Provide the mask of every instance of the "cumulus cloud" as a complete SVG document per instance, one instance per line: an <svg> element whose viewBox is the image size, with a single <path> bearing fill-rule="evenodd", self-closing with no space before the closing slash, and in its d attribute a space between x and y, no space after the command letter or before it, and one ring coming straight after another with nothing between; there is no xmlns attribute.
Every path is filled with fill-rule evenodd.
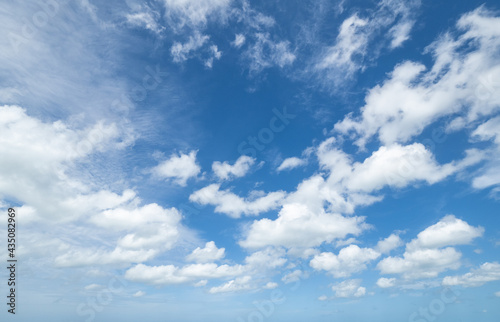
<svg viewBox="0 0 500 322"><path fill-rule="evenodd" d="M397 142L406 142L423 131L425 127L444 116L463 112L467 113L466 121L470 122L477 119L479 115L489 115L498 109L500 101L499 96L486 91L487 98L482 96L486 83L491 86L490 82L482 81L492 79L492 73L497 73L500 68L500 60L496 54L500 45L500 33L495 31L500 24L500 18L493 18L491 13L482 7L461 17L456 28L463 32L455 39L448 33L429 46L427 50L434 56L435 62L428 72L423 64L410 61L399 64L393 71L389 79L371 89L365 99L366 104L362 108L360 117L349 116L335 125L335 130L345 134L353 132L359 136L355 143L362 148L375 135L385 146Z"/></svg>
<svg viewBox="0 0 500 322"><path fill-rule="evenodd" d="M236 178L245 176L248 172L253 164L255 163L255 159L248 156L240 156L232 166L226 161L222 163L217 161L212 164L212 169L217 177L222 180L227 180L231 178Z"/></svg>
<svg viewBox="0 0 500 322"><path fill-rule="evenodd" d="M397 248L403 245L403 242L399 236L400 235L392 234L390 236L378 242L376 247L375 249L379 252L383 254L387 254L388 253L392 250Z"/></svg>
<svg viewBox="0 0 500 322"><path fill-rule="evenodd" d="M343 298L360 297L364 296L366 293L366 288L361 286L362 281L358 279L352 280L346 280L331 287L334 292L335 292L335 296L339 298Z"/></svg>
<svg viewBox="0 0 500 322"><path fill-rule="evenodd" d="M367 227L364 223L364 218L360 217L345 217L339 214L328 213L324 212L315 213L310 210L304 204L286 204L280 211L276 220L266 219L257 220L253 222L246 233L245 239L239 242L242 247L249 248L261 248L269 246L304 249L321 245L324 242L330 242L336 239L344 238L349 234L358 235Z"/></svg>
<svg viewBox="0 0 500 322"><path fill-rule="evenodd" d="M225 248L217 248L214 241L210 241L212 242L207 242L204 248L197 247L193 252L185 258L189 261L193 261L199 263L204 263L213 262L222 259L225 255Z"/></svg>
<svg viewBox="0 0 500 322"><path fill-rule="evenodd" d="M360 272L366 269L368 263L378 258L381 254L371 248L361 248L356 245L351 245L340 250L338 255L329 252L325 252L315 256L310 262L310 266L316 270L324 270L331 274L336 278L347 277L351 276L354 273Z"/></svg>
<svg viewBox="0 0 500 322"><path fill-rule="evenodd" d="M152 169L151 171L157 178L172 179L176 183L182 186L186 186L188 179L195 177L199 174L201 170L200 166L196 162L196 157L197 151L192 151L187 154L181 153L178 155L175 154L171 155L169 159L162 162Z"/></svg>
<svg viewBox="0 0 500 322"><path fill-rule="evenodd" d="M379 278L376 283L377 286L381 288L387 288L394 287L395 285L396 279L394 278Z"/></svg>
<svg viewBox="0 0 500 322"><path fill-rule="evenodd" d="M194 192L190 195L189 200L203 205L211 205L215 206L215 212L227 214L229 216L233 218L238 218L242 215L259 215L260 213L275 209L281 204L286 194L285 192L279 191L266 194L261 191L256 191L252 192L249 198L242 198L227 190L220 190L220 184L213 184Z"/></svg>
<svg viewBox="0 0 500 322"><path fill-rule="evenodd" d="M277 169L278 173L279 172L286 170L289 170L302 166L306 165L308 163L304 160L296 157L292 157L284 160Z"/></svg>
<svg viewBox="0 0 500 322"><path fill-rule="evenodd" d="M181 267L173 266L175 265L148 266L143 264L139 264L127 270L125 274L125 278L132 281L155 285L164 285L186 283L202 279L209 279L238 276L242 274L244 270L244 267L240 265L231 266L227 265L223 265L219 266L213 263L207 263L205 264L192 264Z"/></svg>
<svg viewBox="0 0 500 322"><path fill-rule="evenodd" d="M405 279L428 278L437 277L439 273L452 269L458 269L460 266L461 253L451 246L470 244L473 239L482 236L484 229L481 227L474 227L459 219L449 214L443 218L437 223L427 228L423 231L414 239L406 245L406 250L402 257L386 257L378 263L377 268L384 274L401 274Z"/></svg>
<svg viewBox="0 0 500 322"><path fill-rule="evenodd" d="M245 276L243 277L237 278L217 287L212 287L209 291L209 293L213 294L220 293L226 293L252 289L253 287L250 283L252 278L250 277L252 276Z"/></svg>
<svg viewBox="0 0 500 322"><path fill-rule="evenodd" d="M500 280L500 264L496 262L491 262L493 263L486 262L476 269L471 270L471 272L465 274L460 276L446 276L441 283L445 286L451 286L460 285L466 287L476 287L481 286L489 282Z"/></svg>

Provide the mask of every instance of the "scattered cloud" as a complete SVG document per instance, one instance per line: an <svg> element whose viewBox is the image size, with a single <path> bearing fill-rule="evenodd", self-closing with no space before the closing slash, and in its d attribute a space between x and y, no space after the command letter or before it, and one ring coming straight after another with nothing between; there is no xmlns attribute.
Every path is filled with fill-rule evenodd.
<svg viewBox="0 0 500 322"><path fill-rule="evenodd" d="M396 279L394 278L379 278L376 283L378 287L383 288L387 288L394 287L395 285Z"/></svg>
<svg viewBox="0 0 500 322"><path fill-rule="evenodd" d="M228 180L232 178L237 178L245 176L247 174L251 167L255 162L255 158L247 156L240 156L235 163L231 165L226 161L222 163L217 161L212 164L212 169L217 177L221 180Z"/></svg>
<svg viewBox="0 0 500 322"><path fill-rule="evenodd" d="M334 292L337 298L344 298L361 297L365 296L366 292L366 288L361 286L360 286L362 281L358 279L352 280L346 280L331 287Z"/></svg>
<svg viewBox="0 0 500 322"><path fill-rule="evenodd" d="M482 264L479 268L471 270L472 271L461 276L446 276L441 283L445 286L451 286L460 285L466 287L476 287L481 286L489 282L500 280L500 264L496 262L488 263Z"/></svg>
<svg viewBox="0 0 500 322"><path fill-rule="evenodd" d="M307 161L304 160L296 157L292 157L284 160L277 169L278 173L279 172L286 170L290 170L298 167L303 166L307 164Z"/></svg>
<svg viewBox="0 0 500 322"><path fill-rule="evenodd" d="M460 266L461 253L451 246L470 244L475 238L482 236L484 229L481 227L474 227L457 218L452 215L448 215L443 218L437 223L420 232L416 238L406 245L406 250L402 257L387 257L383 259L378 263L377 268L384 274L400 274L406 279L430 278L437 277L439 273L452 269L458 269Z"/></svg>
<svg viewBox="0 0 500 322"><path fill-rule="evenodd" d="M212 242L207 242L204 248L197 247L193 252L186 257L187 260L199 263L207 263L216 261L222 259L225 255L225 248L217 248L214 241L210 241Z"/></svg>
<svg viewBox="0 0 500 322"><path fill-rule="evenodd" d="M215 212L227 214L229 216L233 218L239 218L242 214L247 216L251 215L255 216L260 214L277 208L282 202L287 193L281 191L275 192L271 192L267 194L261 191L253 191L248 198L242 198L227 190L220 190L220 184L212 184L195 192L190 195L189 200L204 205L211 205L215 206Z"/></svg>
<svg viewBox="0 0 500 322"><path fill-rule="evenodd" d="M201 172L201 168L196 162L196 157L197 151L192 151L188 154L180 153L179 155L175 154L172 154L169 159L162 162L152 169L151 171L157 178L172 179L176 183L181 186L186 186L188 179L195 177Z"/></svg>
<svg viewBox="0 0 500 322"><path fill-rule="evenodd" d="M323 270L333 275L335 278L348 277L355 273L361 272L367 268L367 264L380 256L380 253L370 248L361 248L356 245L351 245L340 250L338 255L329 252L325 252L315 256L310 262L310 266L316 270Z"/></svg>

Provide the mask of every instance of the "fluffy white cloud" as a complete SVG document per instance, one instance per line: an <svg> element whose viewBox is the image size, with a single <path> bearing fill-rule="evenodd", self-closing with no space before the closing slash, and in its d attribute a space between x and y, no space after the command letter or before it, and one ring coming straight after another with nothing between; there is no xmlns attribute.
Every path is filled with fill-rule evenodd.
<svg viewBox="0 0 500 322"><path fill-rule="evenodd" d="M335 125L335 130L346 134L353 131L359 136L355 144L363 147L372 136L377 135L379 140L386 145L396 142L405 142L422 132L425 127L441 117L463 111L468 111L467 121L475 120L480 115L488 115L498 109L500 99L498 95L492 95L491 90L495 88L490 81L500 68L500 59L496 53L500 45L500 33L495 30L500 30L500 18L493 18L491 13L482 7L463 16L457 24L457 28L463 32L456 40L448 33L427 48L435 56L435 63L427 73L424 64L409 61L401 64L394 69L390 78L381 85L372 88L365 99L366 103L359 118L349 116ZM464 50L470 46L478 46L473 50Z"/></svg>
<svg viewBox="0 0 500 322"><path fill-rule="evenodd" d="M396 281L396 279L394 278L379 278L376 283L378 287L383 288L389 288L394 286Z"/></svg>
<svg viewBox="0 0 500 322"><path fill-rule="evenodd" d="M154 175L160 178L172 179L178 184L182 186L186 186L188 179L195 177L199 174L201 170L200 166L196 162L196 157L197 151L192 151L188 154L180 153L179 155L173 154L169 159L162 162L151 170Z"/></svg>
<svg viewBox="0 0 500 322"><path fill-rule="evenodd" d="M358 235L367 227L364 223L364 218L360 217L345 217L339 214L326 213L324 211L317 213L312 212L307 206L300 204L286 204L280 211L276 220L264 219L254 221L246 233L245 239L239 242L242 247L249 248L260 248L268 246L280 246L288 248L293 248L304 249L321 245L324 242L330 242L335 239L344 238L349 234Z"/></svg>
<svg viewBox="0 0 500 322"><path fill-rule="evenodd" d="M376 247L375 249L379 252L383 254L386 254L390 252L390 251L403 245L403 243L399 235L393 234L390 235L390 236L378 242Z"/></svg>
<svg viewBox="0 0 500 322"><path fill-rule="evenodd" d="M204 263L213 262L219 260L225 256L225 248L217 248L214 241L210 241L212 242L207 242L204 248L197 247L193 252L185 258L189 261L193 261L199 263Z"/></svg>
<svg viewBox="0 0 500 322"><path fill-rule="evenodd" d="M474 150L467 151L466 157L460 161L439 165L432 154L420 143L404 146L397 144L381 147L370 156L362 162L352 163L349 156L334 146L331 141L327 140L321 144L318 150L318 158L321 166L333 172L328 180L332 183L339 183L349 191L373 192L379 190L385 186L404 187L414 182L425 181L430 184L438 182L464 168L481 160L481 154Z"/></svg>
<svg viewBox="0 0 500 322"><path fill-rule="evenodd" d="M262 287L265 289L276 289L278 286L278 284L274 282L268 282L267 284Z"/></svg>
<svg viewBox="0 0 500 322"><path fill-rule="evenodd" d="M212 287L209 291L209 293L214 294L219 293L238 292L236 291L248 290L253 288L251 284L250 285L251 280L251 276L246 276L238 278L237 278L226 283L220 286L214 287Z"/></svg>
<svg viewBox="0 0 500 322"><path fill-rule="evenodd" d="M365 295L366 293L366 288L361 286L360 286L362 281L358 279L353 279L355 280L346 280L333 286L332 285L332 289L335 293L335 296L339 298L361 297Z"/></svg>
<svg viewBox="0 0 500 322"><path fill-rule="evenodd" d="M381 254L371 248L361 248L356 245L351 245L340 250L338 255L329 252L325 252L315 256L310 262L310 266L316 270L325 270L337 278L344 277L348 277L354 273L362 271L366 269L368 263L378 258Z"/></svg>
<svg viewBox="0 0 500 322"><path fill-rule="evenodd" d="M304 160L296 157L292 157L284 160L277 169L278 172L285 170L289 170L302 166L306 165L308 163Z"/></svg>
<svg viewBox="0 0 500 322"><path fill-rule="evenodd" d="M461 253L451 246L462 245L471 243L473 239L482 236L484 229L481 227L474 227L469 225L465 222L450 215L443 217L438 223L429 227L420 233L416 238L406 245L406 250L402 257L389 257L385 258L378 263L377 268L384 274L401 274L405 279L426 278L436 277L441 272L451 269L458 269L460 266Z"/></svg>
<svg viewBox="0 0 500 322"><path fill-rule="evenodd" d="M489 282L500 280L500 264L496 262L490 263L488 262L483 264L477 269L473 269L472 271L461 276L446 276L441 283L445 286L461 285L465 287L477 287Z"/></svg>
<svg viewBox="0 0 500 322"><path fill-rule="evenodd" d="M288 261L285 257L285 251L282 249L278 249L271 247L269 247L263 250L255 252L245 258L245 262L247 266L247 268L251 270L262 271L266 269L274 269L282 266Z"/></svg>
<svg viewBox="0 0 500 322"><path fill-rule="evenodd" d="M233 177L237 178L245 176L255 162L255 159L248 156L240 156L237 160L232 166L227 162L222 163L217 161L212 164L212 169L217 177L222 180L227 180Z"/></svg>
<svg viewBox="0 0 500 322"><path fill-rule="evenodd" d="M190 195L189 200L203 205L211 204L215 206L215 211L217 212L226 214L233 218L239 218L242 214L247 215L259 215L260 213L275 209L280 206L286 194L285 192L279 191L266 194L261 191L255 191L251 193L249 198L242 198L227 190L220 191L220 184L213 184L194 192L194 193Z"/></svg>
<svg viewBox="0 0 500 322"><path fill-rule="evenodd" d="M130 190L125 190L121 196L113 192L106 190L96 191L92 184L83 178L72 175L78 162L84 162L105 151L111 153L128 145L130 141L122 141L124 134L114 123L110 124L99 122L92 126L79 130L73 129L61 121L50 123L43 122L36 118L29 116L23 108L16 106L0 106L0 154L7 157L0 158L0 195L21 202L32 209L31 221L45 217L67 221L74 220L86 212L102 210L115 207L132 199L136 194Z"/></svg>
<svg viewBox="0 0 500 322"><path fill-rule="evenodd" d="M242 274L244 271L244 267L240 265L231 266L227 265L223 265L219 266L213 263L208 263L204 264L192 264L180 268L173 265L153 266L148 266L143 264L139 264L127 270L125 274L125 278L132 281L156 285L160 285L177 284L191 282L202 279L210 279L237 276Z"/></svg>
<svg viewBox="0 0 500 322"><path fill-rule="evenodd" d="M447 215L437 223L427 228L418 234L417 238L410 242L407 246L407 250L411 251L415 249L432 248L438 248L447 246L462 245L470 244L474 239L483 235L484 231L484 227L475 227L471 226L466 222L451 215Z"/></svg>

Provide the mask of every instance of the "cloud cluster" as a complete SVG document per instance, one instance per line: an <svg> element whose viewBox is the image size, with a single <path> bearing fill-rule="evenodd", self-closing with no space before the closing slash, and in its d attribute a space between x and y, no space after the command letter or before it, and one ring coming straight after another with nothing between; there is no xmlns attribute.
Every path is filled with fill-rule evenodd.
<svg viewBox="0 0 500 322"><path fill-rule="evenodd" d="M474 227L452 215L448 215L443 218L437 223L427 228L418 234L418 236L406 245L406 249L402 257L387 257L383 259L378 263L377 268L384 274L396 274L400 275L405 279L413 279L437 277L439 273L452 269L458 269L460 266L461 253L456 250L453 246L470 244L476 238L481 237L485 229L481 227Z"/></svg>

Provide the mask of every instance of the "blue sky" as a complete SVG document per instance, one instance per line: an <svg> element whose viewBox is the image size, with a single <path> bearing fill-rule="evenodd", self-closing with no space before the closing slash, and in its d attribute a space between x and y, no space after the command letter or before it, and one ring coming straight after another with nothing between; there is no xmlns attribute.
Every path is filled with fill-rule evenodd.
<svg viewBox="0 0 500 322"><path fill-rule="evenodd" d="M140 321L305 321L496 321L500 313L499 203L500 192L500 9L496 1L312 1L180 0L70 1L40 0L28 4L4 3L0 6L0 204L2 213L15 206L18 214L18 260L17 313L14 318L4 308L0 314L5 321ZM7 280L7 270L1 270L0 279ZM1 225L0 234L7 236L6 225Z"/></svg>

